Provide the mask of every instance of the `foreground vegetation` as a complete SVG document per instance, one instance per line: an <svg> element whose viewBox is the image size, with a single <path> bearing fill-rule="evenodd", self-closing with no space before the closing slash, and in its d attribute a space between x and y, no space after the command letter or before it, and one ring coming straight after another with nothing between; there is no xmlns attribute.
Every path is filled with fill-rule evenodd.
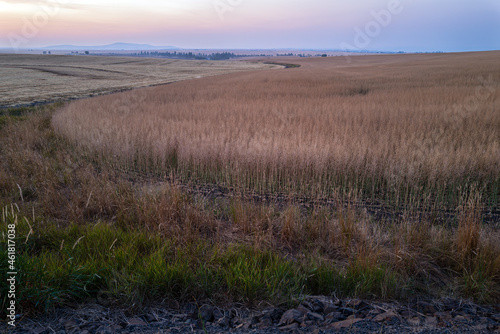
<svg viewBox="0 0 500 334"><path fill-rule="evenodd" d="M481 221L481 208L484 202L480 191L464 192L456 214L458 223L453 226L434 224L426 220L414 220L410 217L388 221L376 221L362 209L339 202L336 207L314 206L306 210L293 202L252 204L237 196L212 199L187 193L180 184L163 180L155 174L137 174L115 168L107 157L91 149L84 149L54 131L51 125L52 115L60 106L3 113L0 125L0 200L2 207L0 262L0 289L2 312L6 309L7 271L6 229L8 224L16 223L16 263L19 268L17 298L22 312L38 311L65 304L95 299L107 305L132 305L136 307L152 302L207 300L220 303L234 301L257 303L262 301L291 303L303 294L329 294L388 299L446 295L469 298L486 303L498 303L500 299L500 232L498 225L484 225Z"/></svg>

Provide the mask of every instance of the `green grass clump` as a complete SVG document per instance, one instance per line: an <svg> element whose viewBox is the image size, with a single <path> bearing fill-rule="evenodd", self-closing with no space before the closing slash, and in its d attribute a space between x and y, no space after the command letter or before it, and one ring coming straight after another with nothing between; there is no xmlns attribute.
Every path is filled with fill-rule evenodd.
<svg viewBox="0 0 500 334"><path fill-rule="evenodd" d="M36 107L12 107L14 108L10 108L0 109L0 116L5 116L18 117L26 115L36 110Z"/></svg>
<svg viewBox="0 0 500 334"><path fill-rule="evenodd" d="M299 270L297 264L286 260L277 254L269 251L261 251L244 247L232 247L220 257L220 264L223 271L224 280L229 293L239 296L249 300L257 300L263 296L267 296L271 300L282 301L298 295L305 290L305 274L303 270Z"/></svg>
<svg viewBox="0 0 500 334"><path fill-rule="evenodd" d="M63 228L39 222L30 222L26 219L20 220L8 210L4 210L2 233L8 224L16 223L16 267L19 273L17 277L17 301L24 310L49 310L53 307L73 302L80 302L103 295L109 296L115 302L138 306L154 301L169 298L184 300L210 298L248 302L264 300L282 302L302 292L305 279L304 272L300 273L298 264L284 259L276 253L239 246L224 248L207 242L200 242L190 245L180 245L171 240L136 230L124 230L105 223L90 225L73 225ZM7 253L4 236L0 253L2 276L0 287L3 307L7 301L6 265ZM36 226L34 232L29 226Z"/></svg>

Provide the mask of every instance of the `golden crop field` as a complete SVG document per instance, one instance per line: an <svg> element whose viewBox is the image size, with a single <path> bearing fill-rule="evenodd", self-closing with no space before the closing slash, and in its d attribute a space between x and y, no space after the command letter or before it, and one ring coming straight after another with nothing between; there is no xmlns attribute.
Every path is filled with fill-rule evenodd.
<svg viewBox="0 0 500 334"><path fill-rule="evenodd" d="M16 224L19 263L23 263L23 284L18 284L24 313L44 305L55 306L106 296L117 305L143 305L161 300L260 303L294 303L305 295L346 297L409 301L448 297L497 304L500 300L500 100L500 52L448 54L382 55L304 59L281 58L254 60L301 65L280 70L249 71L183 81L70 102L7 110L0 114L0 202L2 209L1 233L8 234L7 226ZM7 258L7 248L2 249L0 257ZM9 291L5 279L0 291Z"/></svg>
<svg viewBox="0 0 500 334"><path fill-rule="evenodd" d="M235 72L277 67L277 66L236 61L211 61L118 57L78 56L50 55L20 55L0 54L0 107L30 104L51 101L74 99L142 87L168 83L182 80Z"/></svg>
<svg viewBox="0 0 500 334"><path fill-rule="evenodd" d="M71 103L54 115L53 124L57 131L81 146L96 149L106 155L113 154L129 167L162 173L173 170L192 179L267 193L277 192L327 198L347 193L355 193L366 199L414 206L439 205L455 208L466 195L478 191L489 207L498 207L500 184L500 74L499 51L482 53L360 56L285 60L302 66L280 71L258 71L185 81L166 86L148 88Z"/></svg>

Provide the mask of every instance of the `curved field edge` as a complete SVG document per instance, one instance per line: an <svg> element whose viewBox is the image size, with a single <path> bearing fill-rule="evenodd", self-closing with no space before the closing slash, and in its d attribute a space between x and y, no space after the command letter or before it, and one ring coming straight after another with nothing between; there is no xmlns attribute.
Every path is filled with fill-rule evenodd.
<svg viewBox="0 0 500 334"><path fill-rule="evenodd" d="M53 118L53 125L57 131L81 147L95 150L118 168L160 175L170 174L184 182L205 183L253 192L263 195L278 194L322 200L352 197L365 201L383 203L398 209L438 212L444 210L456 210L470 193L479 193L486 211L498 212L500 195L499 86L497 52L463 54L367 56L352 57L350 64L342 57L294 60L302 67L278 71L262 71L236 74L183 82L72 103L58 111Z"/></svg>
<svg viewBox="0 0 500 334"><path fill-rule="evenodd" d="M0 191L2 208L0 260L2 311L7 301L7 263L6 229L14 223L16 234L17 301L22 312L44 311L60 305L97 299L112 305L146 305L153 302L173 300L181 301L208 300L221 303L230 302L257 303L263 301L275 303L291 303L305 293L383 299L405 299L420 296L454 296L486 303L498 303L500 299L500 252L498 227L482 225L477 211L478 197L471 195L462 205L459 225L455 227L434 225L429 222L405 220L389 223L375 221L367 214L350 207L336 210L319 206L305 214L293 203L280 210L272 205L255 205L234 197L225 204L187 195L176 184L163 184L153 189L155 179L135 180L109 166L99 155L83 151L55 133L50 124L54 108L37 109L24 117L8 116L0 129L1 154Z"/></svg>

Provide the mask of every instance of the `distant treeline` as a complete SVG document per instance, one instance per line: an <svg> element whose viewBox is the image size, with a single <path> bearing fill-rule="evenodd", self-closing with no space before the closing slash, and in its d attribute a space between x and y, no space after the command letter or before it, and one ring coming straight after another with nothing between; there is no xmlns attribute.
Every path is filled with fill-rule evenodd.
<svg viewBox="0 0 500 334"><path fill-rule="evenodd" d="M140 51L142 52L130 53L126 56L139 57L150 57L163 58L184 59L207 60L226 60L235 58L252 57L275 57L273 56L282 57L286 56L301 57L328 57L326 53L321 54L295 53L277 53L276 55L263 53L259 54L237 54L230 52L201 53L172 51ZM96 53L94 54L117 56L123 55L124 54L108 53L104 54ZM89 54L87 50L85 54Z"/></svg>
<svg viewBox="0 0 500 334"><path fill-rule="evenodd" d="M155 51L141 51L140 53L136 53L130 54L131 56L146 57L159 57L170 58L185 59L208 60L227 60L233 58L237 58L255 56L271 56L266 54L254 55L238 55L230 52L212 53L204 53L182 52L176 52L178 51L171 52L165 51L161 52Z"/></svg>

